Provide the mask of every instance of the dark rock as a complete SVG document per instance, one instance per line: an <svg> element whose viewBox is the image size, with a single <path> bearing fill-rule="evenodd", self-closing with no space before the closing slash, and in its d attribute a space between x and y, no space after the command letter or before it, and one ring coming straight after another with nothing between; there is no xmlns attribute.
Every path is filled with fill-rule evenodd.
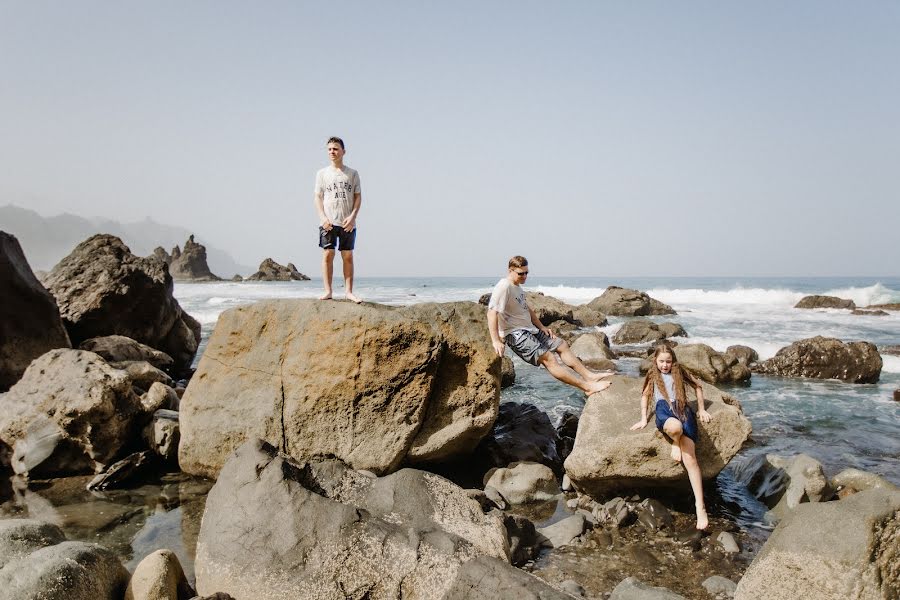
<svg viewBox="0 0 900 600"><path fill-rule="evenodd" d="M163 248L158 246L154 249L152 254L149 256L167 265L171 263L171 257L167 251Z"/></svg>
<svg viewBox="0 0 900 600"><path fill-rule="evenodd" d="M239 274L235 274L230 280L230 281L235 282L243 282L244 278Z"/></svg>
<svg viewBox="0 0 900 600"><path fill-rule="evenodd" d="M169 263L169 272L176 281L219 281L222 279L211 272L207 263L206 247L194 241L194 236L190 235L184 245L184 249L176 258L172 258Z"/></svg>
<svg viewBox="0 0 900 600"><path fill-rule="evenodd" d="M108 466L106 470L93 478L87 485L87 490L104 490L123 487L125 483L130 483L143 476L158 465L154 457L154 453L150 451L141 451L130 455Z"/></svg>
<svg viewBox="0 0 900 600"><path fill-rule="evenodd" d="M96 353L109 363L114 363L130 361L145 361L160 370L167 371L173 366L173 360L169 355L127 337L118 335L107 336L92 338L84 341L79 345L79 349Z"/></svg>
<svg viewBox="0 0 900 600"><path fill-rule="evenodd" d="M258 271L245 280L252 281L305 281L311 279L298 271L293 263L289 263L285 266L281 265L270 258L266 258L260 265Z"/></svg>
<svg viewBox="0 0 900 600"><path fill-rule="evenodd" d="M839 298L833 296L812 295L802 298L795 306L795 308L808 309L820 309L824 308L839 309L855 309L856 305L852 300Z"/></svg>
<svg viewBox="0 0 900 600"><path fill-rule="evenodd" d="M900 356L900 345L886 345L882 346L879 346L878 349L881 354L884 354L896 356Z"/></svg>
<svg viewBox="0 0 900 600"><path fill-rule="evenodd" d="M641 566L653 568L659 565L660 561L654 554L644 547L636 546L630 546L627 551L628 556L637 564Z"/></svg>
<svg viewBox="0 0 900 600"><path fill-rule="evenodd" d="M900 311L900 303L886 303L882 304L870 305L864 308L871 309L881 309L891 311Z"/></svg>
<svg viewBox="0 0 900 600"><path fill-rule="evenodd" d="M514 364L511 358L505 356L502 358L501 369L501 390L511 386L515 384L516 374Z"/></svg>
<svg viewBox="0 0 900 600"><path fill-rule="evenodd" d="M68 335L63 325L56 301L35 276L27 262L18 240L13 236L0 231L0 392L6 391L20 379L32 360L55 348L67 348L71 346Z"/></svg>
<svg viewBox="0 0 900 600"><path fill-rule="evenodd" d="M671 307L651 298L645 293L635 290L627 289L611 285L602 295L587 304L588 308L601 312L607 315L620 316L642 316L676 314Z"/></svg>
<svg viewBox="0 0 900 600"><path fill-rule="evenodd" d="M579 417L573 413L565 412L556 428L558 433L557 452L560 460L564 461L571 452L574 446L577 430Z"/></svg>
<svg viewBox="0 0 900 600"><path fill-rule="evenodd" d="M754 363L758 362L759 356L755 350L747 346L739 345L734 345L727 348L725 354L727 359L734 358L737 362L737 363L749 368Z"/></svg>
<svg viewBox="0 0 900 600"><path fill-rule="evenodd" d="M873 310L859 309L855 309L851 311L851 315L862 316L887 316L890 314L883 310L877 309Z"/></svg>
<svg viewBox="0 0 900 600"><path fill-rule="evenodd" d="M813 338L801 340L779 350L774 358L755 364L754 372L789 377L803 377L823 379L837 379L852 383L874 383L878 381L883 363L877 349L873 344L864 341L844 343L837 339L818 336Z"/></svg>
<svg viewBox="0 0 900 600"><path fill-rule="evenodd" d="M893 400L899 402L900 402L900 388L899 388L893 392Z"/></svg>
<svg viewBox="0 0 900 600"><path fill-rule="evenodd" d="M120 362L109 362L110 366L125 372L131 380L134 387L142 391L147 391L155 383L160 383L169 387L173 386L174 382L171 377L164 372L145 361L124 361Z"/></svg>
<svg viewBox="0 0 900 600"><path fill-rule="evenodd" d="M526 303L535 313L542 324L549 325L554 322L562 320L574 324L573 307L553 297L547 296L540 292L529 292L526 292Z"/></svg>
<svg viewBox="0 0 900 600"><path fill-rule="evenodd" d="M732 470L733 475L737 481L745 485L751 494L770 508L774 507L783 495L790 480L785 470L779 466L775 466L769 459L767 455L761 454L736 463Z"/></svg>
<svg viewBox="0 0 900 600"><path fill-rule="evenodd" d="M183 311L172 294L173 283L166 266L155 259L135 257L121 240L111 235L95 235L77 246L72 253L59 262L47 277L46 284L57 300L64 323L74 346L92 338L110 335L123 335L168 354L174 361L176 370L188 368L195 355L200 339L199 325Z"/></svg>
<svg viewBox="0 0 900 600"><path fill-rule="evenodd" d="M480 442L474 454L478 457L484 471L493 467L505 467L515 462L537 462L548 466L556 473L561 474L562 462L557 449L559 436L546 413L532 404L511 402L500 403L497 419L491 432Z"/></svg>
<svg viewBox="0 0 900 600"><path fill-rule="evenodd" d="M536 558L541 547L541 542L534 525L528 518L519 515L505 514L504 519L504 524L506 528L510 546L510 562L516 566L521 566L527 562Z"/></svg>

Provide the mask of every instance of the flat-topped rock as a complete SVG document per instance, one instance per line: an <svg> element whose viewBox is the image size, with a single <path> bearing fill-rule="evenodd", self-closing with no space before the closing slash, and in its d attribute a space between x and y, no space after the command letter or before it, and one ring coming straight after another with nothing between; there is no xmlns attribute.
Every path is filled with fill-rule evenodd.
<svg viewBox="0 0 900 600"><path fill-rule="evenodd" d="M652 489L661 486L687 486L687 476L684 468L670 458L670 445L656 429L652 418L645 429L630 431L631 425L640 420L640 398L643 379L613 376L611 388L589 397L580 419L574 447L563 466L575 488L597 499L619 490ZM698 459L704 479L714 478L737 453L751 433L751 422L744 416L736 401L710 384L703 383L703 390L712 419L710 423L699 423ZM688 387L688 401L697 410L692 388Z"/></svg>
<svg viewBox="0 0 900 600"><path fill-rule="evenodd" d="M801 299L794 307L802 309L820 309L824 308L839 309L855 309L857 304L852 300L839 298L839 297L820 295L810 295Z"/></svg>
<svg viewBox="0 0 900 600"><path fill-rule="evenodd" d="M879 380L883 362L875 345L864 341L845 343L837 339L817 336L812 338L801 340L779 350L774 357L756 364L753 368L753 372L789 377L802 377L822 379L836 379L852 383L874 383Z"/></svg>
<svg viewBox="0 0 900 600"><path fill-rule="evenodd" d="M185 472L214 477L229 455L243 440L259 437L297 457L334 456L357 468L380 473L392 472L404 461L410 464L441 462L470 453L491 428L498 414L501 359L493 352L482 307L474 303L420 304L404 307L309 300L272 300L236 308L223 312L180 404L181 428L179 463Z"/></svg>
<svg viewBox="0 0 900 600"><path fill-rule="evenodd" d="M602 295L589 302L586 306L590 308L601 312L607 315L620 316L641 316L677 314L671 307L657 300L650 298L646 293L636 290L628 289L610 285Z"/></svg>
<svg viewBox="0 0 900 600"><path fill-rule="evenodd" d="M682 326L676 323L668 323L658 324L648 319L634 319L625 322L614 336L613 341L616 344L637 344L656 341L666 339L672 337L687 337L687 333Z"/></svg>
<svg viewBox="0 0 900 600"><path fill-rule="evenodd" d="M311 278L299 272L293 264L289 262L286 266L278 263L270 258L266 258L260 265L258 271L245 279L248 281L306 281Z"/></svg>
<svg viewBox="0 0 900 600"><path fill-rule="evenodd" d="M39 281L32 271L16 238L0 230L0 392L7 390L22 376L31 361L52 349L72 346L62 322L56 300Z"/></svg>

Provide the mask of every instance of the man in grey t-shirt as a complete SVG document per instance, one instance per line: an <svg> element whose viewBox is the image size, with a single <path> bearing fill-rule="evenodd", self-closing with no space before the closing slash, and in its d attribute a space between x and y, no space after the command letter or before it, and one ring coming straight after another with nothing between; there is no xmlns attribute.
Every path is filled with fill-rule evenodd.
<svg viewBox="0 0 900 600"><path fill-rule="evenodd" d="M362 302L353 292L354 266L353 257L356 235L356 220L361 204L361 186L358 172L342 163L345 151L344 141L337 137L331 137L327 143L327 150L331 165L317 171L314 200L320 222L319 233L319 245L323 250L322 272L325 291L320 300L332 299L333 262L337 251L341 251L346 298L357 303Z"/></svg>
<svg viewBox="0 0 900 600"><path fill-rule="evenodd" d="M521 256L514 256L509 260L507 276L496 284L488 305L488 326L495 352L502 357L506 343L521 358L532 365L545 367L550 374L560 381L578 388L588 394L599 392L609 387L611 383L605 380L613 373L597 373L587 368L570 349L567 343L542 324L532 309L527 306L524 292L521 287L529 273L527 260Z"/></svg>

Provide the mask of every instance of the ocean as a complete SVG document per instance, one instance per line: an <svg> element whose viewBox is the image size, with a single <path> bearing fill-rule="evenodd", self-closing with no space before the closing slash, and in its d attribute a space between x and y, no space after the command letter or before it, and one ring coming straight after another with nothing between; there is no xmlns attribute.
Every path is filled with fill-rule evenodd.
<svg viewBox="0 0 900 600"><path fill-rule="evenodd" d="M608 285L639 289L672 306L679 314L652 319L679 322L689 334L687 339L674 338L681 343L704 342L720 352L735 344L751 346L764 360L796 340L821 335L848 341L864 340L882 346L900 345L900 311L884 316L855 316L844 310L804 310L792 308L804 295L821 294L853 299L857 306L900 302L900 277L869 278L847 277L821 278L670 278L534 277L525 286L527 290L541 292L577 306L601 295ZM891 398L900 385L900 357L883 353L884 366L877 384L850 384L838 382L754 375L748 385L719 385L740 400L753 426L752 440L716 481L718 500L712 508L749 529L769 530L764 507L734 480L734 466L765 452L787 457L803 452L820 461L829 477L849 466L878 474L900 485L900 403ZM175 295L185 310L201 322L203 335L198 360L221 312L235 306L270 298L315 298L322 292L321 279L304 282L175 283ZM426 302L474 301L491 290L498 278L358 278L354 291L367 301L396 305ZM580 412L584 405L584 395L514 357L517 374L516 384L502 392L501 401L530 402L545 410L555 422L566 411ZM638 376L638 359L620 359L617 366L623 374ZM609 325L600 329L611 337L626 319L610 317ZM341 297L340 283L335 291Z"/></svg>

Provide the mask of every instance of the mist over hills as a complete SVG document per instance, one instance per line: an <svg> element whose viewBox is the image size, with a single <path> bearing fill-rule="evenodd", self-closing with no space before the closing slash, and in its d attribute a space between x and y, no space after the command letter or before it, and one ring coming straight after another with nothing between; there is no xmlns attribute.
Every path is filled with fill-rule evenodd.
<svg viewBox="0 0 900 600"><path fill-rule="evenodd" d="M112 234L122 239L135 255L148 256L158 245L170 252L175 245L183 246L189 235L194 234L197 242L206 245L208 264L212 272L224 278L228 278L235 274L245 275L255 271L254 267L239 264L225 251L210 245L203 238L202 232L156 222L149 218L133 223L124 223L102 218L86 218L66 213L50 217L45 217L32 210L10 204L0 207L0 229L17 237L33 270L49 270L64 257L80 242L97 233Z"/></svg>

